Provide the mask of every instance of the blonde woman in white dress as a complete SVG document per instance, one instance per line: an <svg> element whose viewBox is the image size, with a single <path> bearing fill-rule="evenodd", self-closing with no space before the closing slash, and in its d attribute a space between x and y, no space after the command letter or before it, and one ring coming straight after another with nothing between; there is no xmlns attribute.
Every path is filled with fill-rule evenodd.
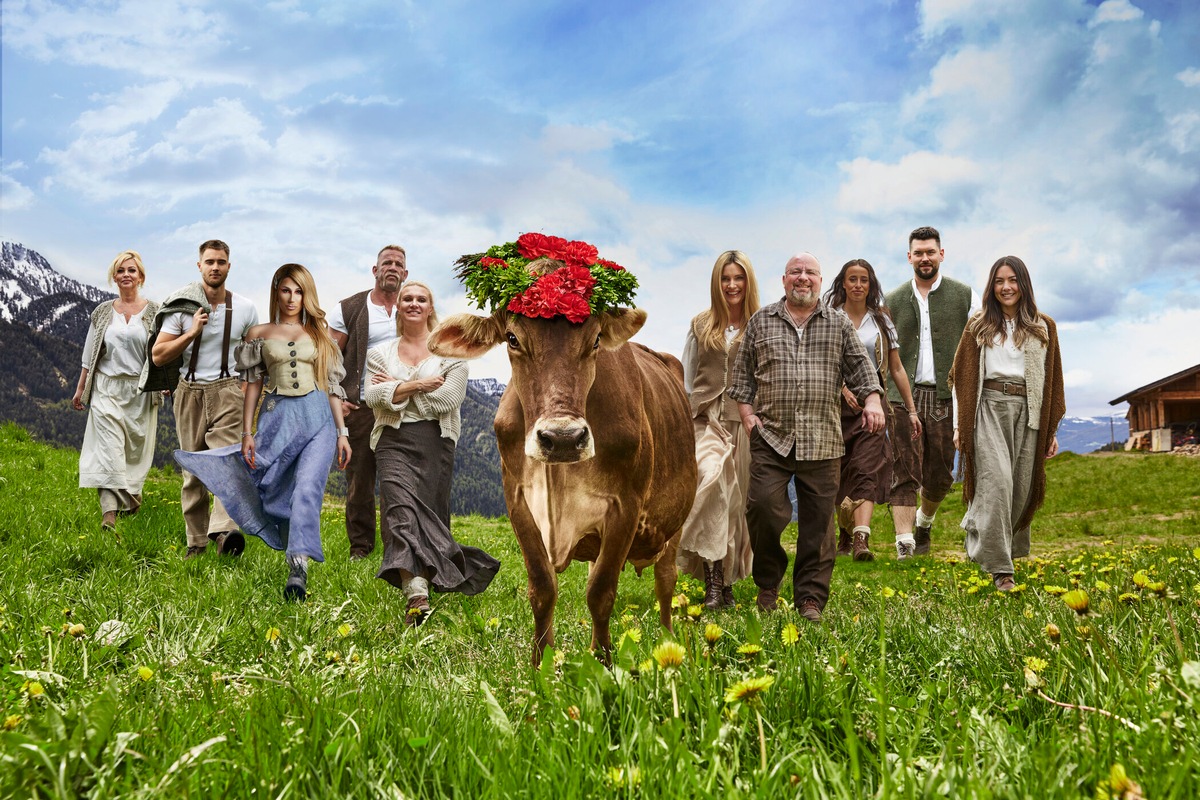
<svg viewBox="0 0 1200 800"><path fill-rule="evenodd" d="M102 515L101 528L108 530L115 529L117 514L135 514L142 503L142 489L153 459L161 394L139 392L139 378L147 356L147 345L159 304L139 295L146 278L141 255L129 249L117 255L108 268L108 281L119 289L117 299L99 304L92 312L84 348L81 373L71 402L74 410L89 410L80 456L80 488L97 488Z"/></svg>

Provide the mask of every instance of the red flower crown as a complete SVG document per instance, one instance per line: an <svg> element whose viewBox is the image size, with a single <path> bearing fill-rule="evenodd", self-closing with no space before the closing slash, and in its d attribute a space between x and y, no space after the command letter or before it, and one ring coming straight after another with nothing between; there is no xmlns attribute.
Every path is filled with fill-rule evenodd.
<svg viewBox="0 0 1200 800"><path fill-rule="evenodd" d="M534 233L524 233L516 241L493 246L484 253L464 255L457 260L457 277L463 281L468 296L481 308L493 312L503 309L532 318L551 318L561 315L573 323L582 323L589 315L615 308L632 306L637 284L636 277L615 262L599 258L597 248L587 243ZM558 268L540 265L531 271L528 266L539 259L549 259L562 263Z"/></svg>

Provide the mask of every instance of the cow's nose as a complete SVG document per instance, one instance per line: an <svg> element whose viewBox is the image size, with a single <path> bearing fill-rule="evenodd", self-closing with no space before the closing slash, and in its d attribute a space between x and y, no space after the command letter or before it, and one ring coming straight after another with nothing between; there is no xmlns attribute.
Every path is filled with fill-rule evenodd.
<svg viewBox="0 0 1200 800"><path fill-rule="evenodd" d="M587 447L590 433L585 425L575 425L567 427L544 428L537 433L538 444L546 454L560 454L575 453Z"/></svg>

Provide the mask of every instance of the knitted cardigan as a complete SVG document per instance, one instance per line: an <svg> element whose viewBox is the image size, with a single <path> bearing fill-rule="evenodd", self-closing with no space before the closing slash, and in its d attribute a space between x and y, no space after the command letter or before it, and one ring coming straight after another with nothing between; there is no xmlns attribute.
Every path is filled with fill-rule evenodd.
<svg viewBox="0 0 1200 800"><path fill-rule="evenodd" d="M1043 347L1038 339L1027 340L1025 369L1027 401L1030 412L1029 426L1038 430L1033 479L1028 504L1013 528L1018 530L1028 526L1044 501L1045 491L1045 460L1050 444L1065 413L1065 399L1061 360L1055 321L1042 313L1040 318L1047 328L1049 342ZM983 348L976 340L973 328L982 314L976 314L967 325L958 346L949 378L951 386L955 389L958 404L957 423L961 461L964 470L963 499L967 504L973 500L976 484L975 463L975 423L982 387L980 376ZM1042 359L1028 357L1038 352L1045 354Z"/></svg>
<svg viewBox="0 0 1200 800"><path fill-rule="evenodd" d="M85 354L85 366L88 370L81 398L84 404L90 404L96 367L99 360L106 352L105 335L114 313L114 299L100 303L90 314L90 324L95 330L91 351ZM155 316L160 307L158 303L148 300L145 309L138 315L146 329L148 339L153 332ZM149 361L149 351L147 350L146 361ZM156 400L161 403L161 396Z"/></svg>

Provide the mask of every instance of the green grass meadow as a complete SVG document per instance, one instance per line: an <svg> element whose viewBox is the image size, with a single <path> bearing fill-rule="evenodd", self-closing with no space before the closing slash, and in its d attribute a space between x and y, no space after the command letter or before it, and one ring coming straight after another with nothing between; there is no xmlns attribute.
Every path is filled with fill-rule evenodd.
<svg viewBox="0 0 1200 800"><path fill-rule="evenodd" d="M896 562L886 510L877 512L874 563L838 562L824 624L811 625L790 611L758 616L749 579L735 587L739 608L700 615L701 584L683 578L673 638L658 625L651 574L623 573L613 622L614 666L607 670L592 657L582 564L561 575L555 649L536 670L530 666L532 620L521 557L506 519L456 518L455 535L500 557L504 566L488 591L477 597L439 596L426 626L405 628L401 593L374 577L380 556L350 564L340 508L329 502L323 514L326 562L310 569L308 603L283 602L284 559L253 538L239 560L208 555L186 562L176 474L154 472L140 514L119 521L118 535L101 532L95 492L77 489L77 454L41 445L9 423L0 437L0 797L388 798L629 797L800 797L1195 798L1200 787L1200 459L1160 455L1061 456L1049 462L1048 500L1034 527L1034 557L1019 565L1017 592L1003 596L961 555L960 498L949 498L938 518L933 557Z"/></svg>

